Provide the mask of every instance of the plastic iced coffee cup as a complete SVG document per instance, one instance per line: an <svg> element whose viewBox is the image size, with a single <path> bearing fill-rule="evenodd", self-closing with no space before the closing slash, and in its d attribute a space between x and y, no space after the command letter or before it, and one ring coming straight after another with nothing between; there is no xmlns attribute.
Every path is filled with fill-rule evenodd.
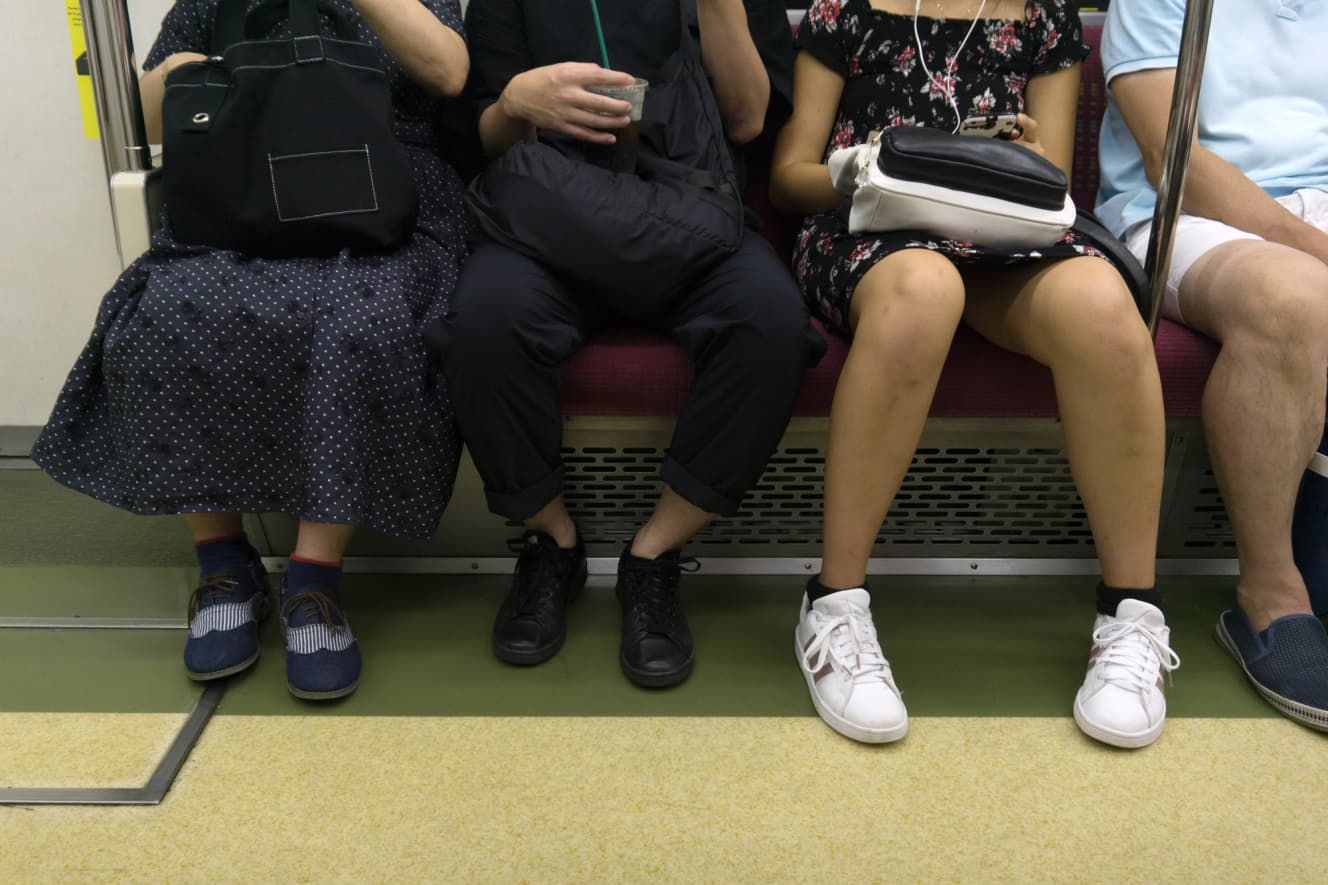
<svg viewBox="0 0 1328 885"><path fill-rule="evenodd" d="M624 86L602 86L588 87L588 91L615 99L628 101L631 105L628 127L618 130L605 130L612 132L616 140L613 145L594 146L586 153L590 160L615 172L629 173L635 170L640 128L645 97L649 82L638 77L633 84Z"/></svg>

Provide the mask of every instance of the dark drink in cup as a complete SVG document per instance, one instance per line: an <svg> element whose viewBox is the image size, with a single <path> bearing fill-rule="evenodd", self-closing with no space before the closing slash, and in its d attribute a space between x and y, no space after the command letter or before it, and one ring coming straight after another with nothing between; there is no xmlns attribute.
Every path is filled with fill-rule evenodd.
<svg viewBox="0 0 1328 885"><path fill-rule="evenodd" d="M615 172L630 173L635 170L640 128L645 94L649 84L646 80L638 78L631 86L620 86L589 87L590 92L630 102L629 125L621 130L610 130L616 139L614 145L591 145L587 151L587 158L594 163Z"/></svg>
<svg viewBox="0 0 1328 885"><path fill-rule="evenodd" d="M612 145L593 145L588 153L591 162L618 173L632 173L635 169L641 122L633 119L626 128L614 131L616 142Z"/></svg>

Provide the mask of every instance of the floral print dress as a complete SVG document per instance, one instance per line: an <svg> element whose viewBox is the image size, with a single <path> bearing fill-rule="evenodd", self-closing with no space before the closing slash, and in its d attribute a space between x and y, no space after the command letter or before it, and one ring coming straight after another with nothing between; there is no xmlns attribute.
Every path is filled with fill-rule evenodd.
<svg viewBox="0 0 1328 885"><path fill-rule="evenodd" d="M918 30L930 79L920 63L912 16L887 12L872 7L869 0L814 0L798 33L797 45L843 78L845 84L825 157L837 149L866 142L871 131L897 125L913 125L953 131L956 116L946 96L952 89L961 117L1024 112L1024 91L1030 77L1059 70L1082 61L1091 50L1082 43L1078 4L1069 0L1006 0L986 5L999 16L979 21L957 61L953 55L974 23L971 19L918 17ZM1073 230L1056 244L1033 251L991 249L914 230L855 235L847 230L847 201L836 211L807 218L800 231L794 251L795 274L814 310L832 327L847 334L850 299L859 281L877 262L902 249L921 248L941 252L957 263L993 262L1003 264L1089 255L1104 256Z"/></svg>

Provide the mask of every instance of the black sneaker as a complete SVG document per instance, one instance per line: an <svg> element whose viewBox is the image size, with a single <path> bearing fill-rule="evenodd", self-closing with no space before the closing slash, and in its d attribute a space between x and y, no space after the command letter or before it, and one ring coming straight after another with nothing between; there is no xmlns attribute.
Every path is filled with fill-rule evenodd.
<svg viewBox="0 0 1328 885"><path fill-rule="evenodd" d="M524 546L517 562L512 589L498 611L492 634L492 645L495 656L505 662L517 665L535 665L552 658L564 644L566 631L565 613L567 604L578 596L587 581L587 563L584 542L578 537L576 546L569 550L560 549L553 538L545 533L532 531L526 534Z"/></svg>
<svg viewBox="0 0 1328 885"><path fill-rule="evenodd" d="M621 555L615 592L622 608L622 632L620 664L625 675L638 686L650 688L668 687L681 683L690 675L694 661L693 641L680 601L679 587L683 566L698 566L697 560L682 558L677 550L669 551L655 560L646 560L631 556L630 547Z"/></svg>

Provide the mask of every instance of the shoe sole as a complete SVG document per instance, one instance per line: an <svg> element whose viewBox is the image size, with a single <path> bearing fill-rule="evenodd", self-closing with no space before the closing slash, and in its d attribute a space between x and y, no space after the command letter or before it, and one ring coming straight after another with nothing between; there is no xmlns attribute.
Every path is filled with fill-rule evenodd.
<svg viewBox="0 0 1328 885"><path fill-rule="evenodd" d="M533 666L546 662L557 654L564 645L566 633L565 629L555 641L546 646L528 651L520 651L504 648L495 640L492 644L492 650L495 657L505 663L517 666Z"/></svg>
<svg viewBox="0 0 1328 885"><path fill-rule="evenodd" d="M299 689L288 682L288 690L294 697L304 700L333 700L347 696L354 692L358 686L358 679L355 682L344 688L323 692L312 692Z"/></svg>
<svg viewBox="0 0 1328 885"><path fill-rule="evenodd" d="M1124 749L1140 749L1153 743L1160 737L1165 725L1165 715L1153 726L1143 731L1131 733L1112 730L1091 722L1082 711L1080 694L1077 693L1073 707L1074 720L1081 731L1089 737L1102 743Z"/></svg>
<svg viewBox="0 0 1328 885"><path fill-rule="evenodd" d="M247 669L256 663L260 656L260 652L256 650L254 654L242 662L220 670L203 673L187 670L188 677L193 681L202 682L217 680L237 674Z"/></svg>
<svg viewBox="0 0 1328 885"><path fill-rule="evenodd" d="M1328 711L1308 706L1285 697L1263 686L1249 671L1238 647L1227 630L1223 619L1219 618L1215 631L1215 639L1240 665L1248 680L1268 703L1288 718L1314 730L1328 732Z"/></svg>
<svg viewBox="0 0 1328 885"><path fill-rule="evenodd" d="M816 712L825 724L841 735L861 743L874 744L892 743L901 740L907 735L909 724L907 717L898 725L883 729L866 728L853 723L831 710L822 703L815 689L815 682L810 673L800 666L799 668L803 675ZM801 656L802 648L795 629L795 658Z"/></svg>
<svg viewBox="0 0 1328 885"><path fill-rule="evenodd" d="M490 643L494 656L505 663L517 666L534 666L545 662L555 656L565 643L566 627L554 641L543 647L528 651L521 651L503 648L494 638ZM569 589L565 605L569 606L579 598L588 579L588 566L583 562Z"/></svg>
<svg viewBox="0 0 1328 885"><path fill-rule="evenodd" d="M645 672L637 670L631 666L620 650L620 666L625 676L638 687L647 688L667 688L680 684L690 676L694 663L694 655L687 660L684 665L672 671L661 673L653 671Z"/></svg>

